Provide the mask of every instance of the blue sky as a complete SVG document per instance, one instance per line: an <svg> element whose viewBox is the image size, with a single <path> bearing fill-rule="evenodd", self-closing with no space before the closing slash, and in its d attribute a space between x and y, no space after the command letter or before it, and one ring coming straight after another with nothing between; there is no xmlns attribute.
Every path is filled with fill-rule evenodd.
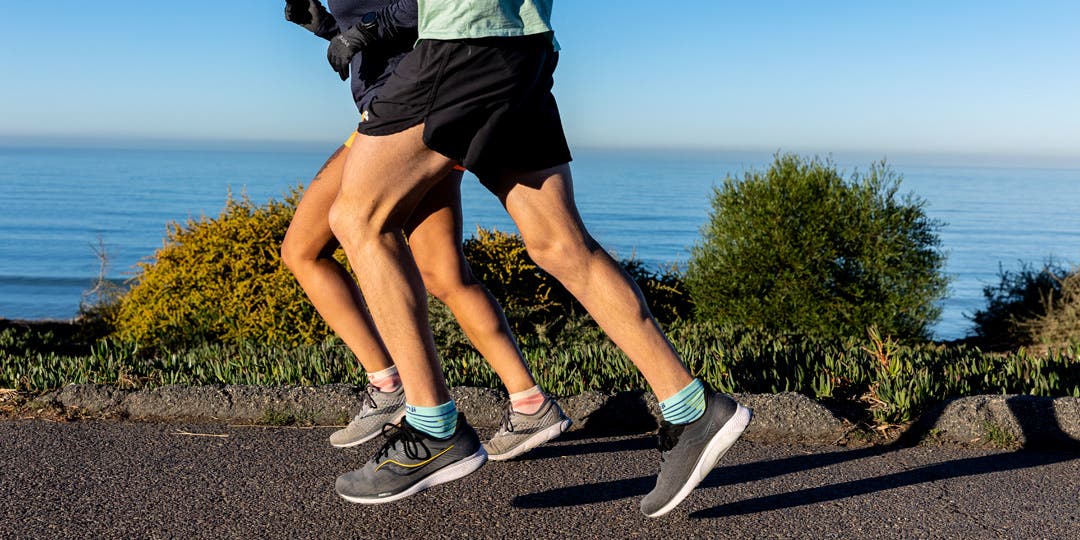
<svg viewBox="0 0 1080 540"><path fill-rule="evenodd" d="M578 146L797 150L820 152L865 151L880 155L902 152L956 152L1080 158L1080 1L868 1L768 2L561 0L555 3L554 23L563 51L555 88L571 143ZM47 2L6 2L0 24L0 141L173 140L340 141L356 124L356 112L346 87L325 63L325 43L282 19L283 0L234 0L173 2L60 0Z"/></svg>

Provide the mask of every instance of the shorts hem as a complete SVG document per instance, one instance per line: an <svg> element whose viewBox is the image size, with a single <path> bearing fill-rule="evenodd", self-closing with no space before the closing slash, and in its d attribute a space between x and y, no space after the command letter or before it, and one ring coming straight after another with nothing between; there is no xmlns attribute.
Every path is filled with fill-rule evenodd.
<svg viewBox="0 0 1080 540"><path fill-rule="evenodd" d="M402 132L421 124L425 123L425 118L420 117L392 123L394 124L366 128L361 125L356 131L366 136L387 136Z"/></svg>

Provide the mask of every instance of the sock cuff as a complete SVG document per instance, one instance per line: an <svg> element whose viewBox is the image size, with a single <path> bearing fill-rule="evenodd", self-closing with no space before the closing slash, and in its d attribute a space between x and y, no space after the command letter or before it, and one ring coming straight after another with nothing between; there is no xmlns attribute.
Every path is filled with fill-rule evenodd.
<svg viewBox="0 0 1080 540"><path fill-rule="evenodd" d="M703 414L705 407L705 399L704 384L696 378L674 395L660 402L661 411L665 420L673 424L685 424L696 420Z"/></svg>
<svg viewBox="0 0 1080 540"><path fill-rule="evenodd" d="M544 395L538 384L532 387L527 389L520 392L513 393L509 395L509 401L515 401L520 400L532 397L538 395Z"/></svg>
<svg viewBox="0 0 1080 540"><path fill-rule="evenodd" d="M367 375L369 382L373 382L376 380L392 376L398 374L398 370L395 364L391 366L382 370L375 372L368 372Z"/></svg>
<svg viewBox="0 0 1080 540"><path fill-rule="evenodd" d="M455 402L452 400L434 407L424 407L405 404L407 422L416 429L434 438L444 439L451 436L456 431L458 414Z"/></svg>

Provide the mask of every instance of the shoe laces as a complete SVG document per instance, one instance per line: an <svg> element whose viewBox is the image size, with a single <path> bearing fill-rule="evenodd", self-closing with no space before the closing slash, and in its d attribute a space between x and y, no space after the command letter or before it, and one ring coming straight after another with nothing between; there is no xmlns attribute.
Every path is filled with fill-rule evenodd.
<svg viewBox="0 0 1080 540"><path fill-rule="evenodd" d="M366 386L363 391L363 397L361 398L363 410L378 408L378 406L371 392L379 391L374 385L369 383Z"/></svg>
<svg viewBox="0 0 1080 540"><path fill-rule="evenodd" d="M366 415L370 411L379 407L371 393L379 390L371 384L368 384L361 393L361 407L359 412L354 417L350 423L352 425L362 420Z"/></svg>
<svg viewBox="0 0 1080 540"><path fill-rule="evenodd" d="M658 447L661 453L661 458L662 462L668 452L675 447L686 425L678 424L673 424L663 421L658 432Z"/></svg>
<svg viewBox="0 0 1080 540"><path fill-rule="evenodd" d="M514 432L514 427L512 421L512 416L514 412L511 404L508 403L504 409L503 413L502 426L502 431L510 433Z"/></svg>
<svg viewBox="0 0 1080 540"><path fill-rule="evenodd" d="M387 439L376 455L380 457L387 457L400 443L402 450L407 457L414 460L428 459L432 454L423 442L420 433L412 429L402 420L400 424L384 424L382 428L382 436ZM420 455L422 450L424 455Z"/></svg>

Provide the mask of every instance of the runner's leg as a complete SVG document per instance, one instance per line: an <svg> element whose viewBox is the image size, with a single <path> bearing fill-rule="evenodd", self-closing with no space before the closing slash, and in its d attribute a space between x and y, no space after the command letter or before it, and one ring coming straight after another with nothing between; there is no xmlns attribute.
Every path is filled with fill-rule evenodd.
<svg viewBox="0 0 1080 540"><path fill-rule="evenodd" d="M392 362L367 312L360 292L351 276L332 256L338 245L331 232L327 217L331 205L337 196L347 149L343 146L333 153L305 191L298 205L281 247L282 260L295 277L320 314L331 328L347 345L369 374L391 367Z"/></svg>
<svg viewBox="0 0 1080 540"><path fill-rule="evenodd" d="M398 369L405 388L407 403L414 406L435 407L451 401L438 361L432 335L428 325L426 291L415 261L402 233L407 220L429 189L444 179L453 166L451 160L427 148L422 140L423 124L393 134L376 137L360 135L354 143L344 164L341 188L328 214L331 229L342 245L353 267L374 323Z"/></svg>
<svg viewBox="0 0 1080 540"><path fill-rule="evenodd" d="M462 223L460 191L461 172L452 172L447 179L439 183L430 190L413 213L406 227L410 247L427 291L447 305L471 342L492 367L511 394L533 388L536 384L526 364L501 308L483 284L474 276L462 250Z"/></svg>
<svg viewBox="0 0 1080 540"><path fill-rule="evenodd" d="M554 276L579 301L619 348L623 350L645 377L659 400L665 400L684 388L692 381L692 377L653 317L637 285L598 243L587 232L576 207L569 165L565 164L545 170L509 176L496 184L496 193L521 233L530 257L542 268Z"/></svg>

